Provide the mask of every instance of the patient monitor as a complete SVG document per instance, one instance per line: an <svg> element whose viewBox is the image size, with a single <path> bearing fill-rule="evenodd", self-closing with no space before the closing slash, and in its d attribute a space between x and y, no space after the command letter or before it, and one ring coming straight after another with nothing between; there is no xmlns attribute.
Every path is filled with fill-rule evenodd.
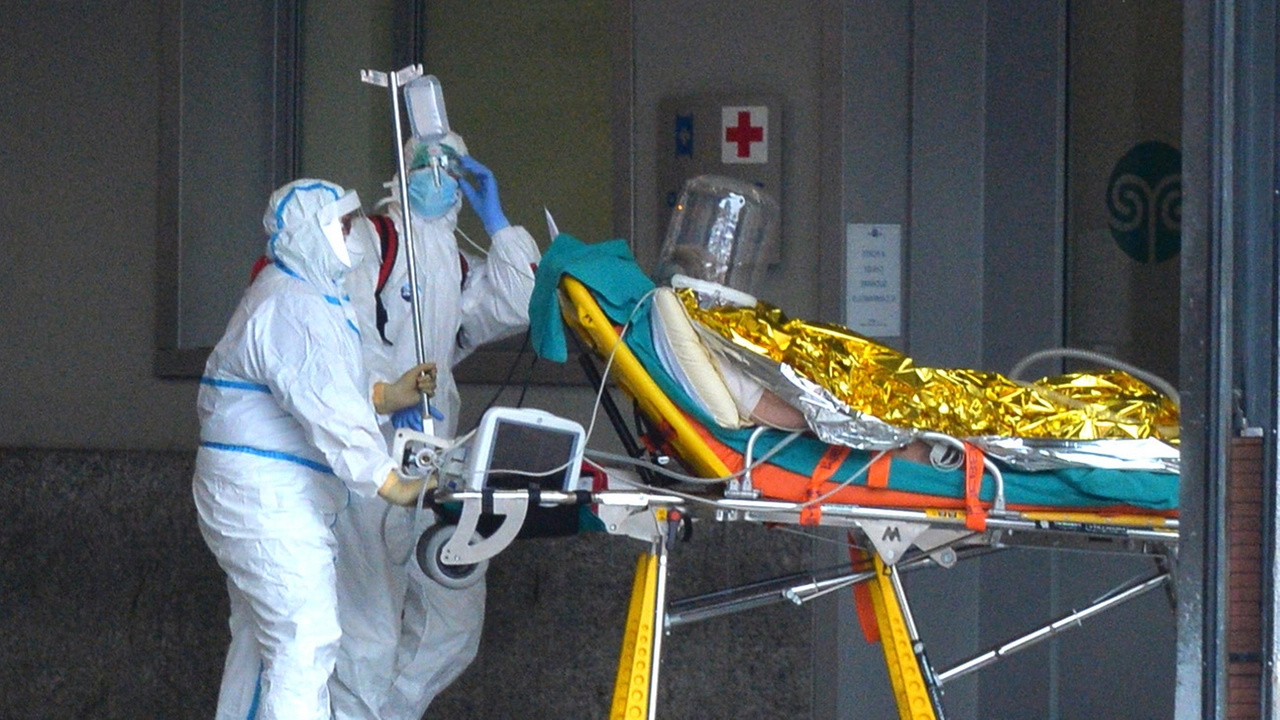
<svg viewBox="0 0 1280 720"><path fill-rule="evenodd" d="M466 490L497 489L523 489L533 485L545 490L571 491L575 489L584 452L585 432L579 423L540 410L519 408L494 407L484 413L466 455L464 480Z"/></svg>
<svg viewBox="0 0 1280 720"><path fill-rule="evenodd" d="M457 525L435 524L422 533L416 545L417 562L427 575L449 588L467 587L482 577L488 559L507 546L518 534L529 508L543 491L573 493L577 488L587 437L581 424L537 409L497 407L485 411L475 431L455 441L446 441L409 429L397 430L393 451L403 474L429 478L428 485L454 500L463 501ZM482 515L500 520L495 528L482 532Z"/></svg>
<svg viewBox="0 0 1280 720"><path fill-rule="evenodd" d="M393 455L401 462L403 475L434 477L436 487L457 492L493 489L526 489L532 486L541 490L572 491L576 489L585 447L585 431L579 423L541 410L527 408L493 407L484 413L475 431L454 441L446 441L408 429L399 429L396 434Z"/></svg>

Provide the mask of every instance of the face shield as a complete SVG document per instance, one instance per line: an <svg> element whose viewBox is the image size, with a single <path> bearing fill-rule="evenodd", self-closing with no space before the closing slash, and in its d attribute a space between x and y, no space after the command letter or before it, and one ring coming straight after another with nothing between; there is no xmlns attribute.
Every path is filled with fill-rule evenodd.
<svg viewBox="0 0 1280 720"><path fill-rule="evenodd" d="M351 227L352 217L360 211L360 202L356 191L350 190L337 200L321 208L316 215L316 221L334 254L345 267L349 268L353 266L352 256L348 249L346 239Z"/></svg>
<svg viewBox="0 0 1280 720"><path fill-rule="evenodd" d="M351 260L351 267L357 267L367 258L371 258L374 263L380 263L381 243L374 225L362 210L345 217L350 218L349 229L346 239L346 247Z"/></svg>
<svg viewBox="0 0 1280 720"><path fill-rule="evenodd" d="M725 286L753 295L757 293L770 257L776 249L781 211L776 200L759 188L742 180L718 176L704 175L687 180L674 211L654 274L658 284L669 284L675 274Z"/></svg>

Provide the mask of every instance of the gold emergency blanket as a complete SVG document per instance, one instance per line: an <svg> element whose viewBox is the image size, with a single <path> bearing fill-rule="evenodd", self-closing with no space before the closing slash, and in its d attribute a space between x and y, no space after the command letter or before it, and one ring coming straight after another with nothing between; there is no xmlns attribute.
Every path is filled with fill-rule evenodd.
<svg viewBox="0 0 1280 720"><path fill-rule="evenodd" d="M939 432L958 437L993 436L1073 440L1132 439L1152 438L1177 443L1179 414L1175 402L1126 372L1075 373L1044 378L1031 383L1016 382L990 371L917 367L908 356L839 326L788 319L779 309L762 302L753 308L720 307L701 309L692 290L679 291L690 316L734 344L791 366L797 373L822 386L852 408L899 427Z"/></svg>

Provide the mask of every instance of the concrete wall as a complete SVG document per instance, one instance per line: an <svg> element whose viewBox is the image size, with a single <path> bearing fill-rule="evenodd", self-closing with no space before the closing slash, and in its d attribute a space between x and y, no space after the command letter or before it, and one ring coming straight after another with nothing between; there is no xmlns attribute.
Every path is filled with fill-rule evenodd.
<svg viewBox="0 0 1280 720"><path fill-rule="evenodd" d="M195 383L156 380L151 371L155 326L156 189L158 160L159 2L129 1L85 4L73 12L57 2L24 3L7 9L0 35L0 53L7 68L3 109L5 159L0 175L2 225L0 232L7 257L0 270L6 301L0 309L0 364L7 376L0 394L0 447L118 448L165 450L193 448L198 429L194 411Z"/></svg>
<svg viewBox="0 0 1280 720"><path fill-rule="evenodd" d="M0 715L11 720L46 718L212 718L228 634L225 580L198 533L188 490L194 455L186 452L10 449L0 453ZM430 707L427 718L597 718L608 716L635 561L644 546L596 532L574 537L520 541L491 562L484 637L476 663ZM663 718L808 716L807 612L777 605L745 619L714 620L684 628L669 638L662 695ZM696 542L678 546L672 556L671 593L674 598L792 571L808 557L807 540L743 524L698 528Z"/></svg>
<svg viewBox="0 0 1280 720"><path fill-rule="evenodd" d="M186 451L4 450L0 460L0 716L22 720L41 718L212 717L227 640L228 603L224 577L199 536L189 490L194 454Z"/></svg>

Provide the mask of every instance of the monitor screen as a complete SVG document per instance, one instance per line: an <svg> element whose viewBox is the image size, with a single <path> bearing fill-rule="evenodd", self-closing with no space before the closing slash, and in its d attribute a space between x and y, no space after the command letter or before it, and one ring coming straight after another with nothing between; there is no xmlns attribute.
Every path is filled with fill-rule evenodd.
<svg viewBox="0 0 1280 720"><path fill-rule="evenodd" d="M495 424L493 442L487 465L488 473L485 483L486 487L505 489L523 489L532 484L548 490L561 490L576 477L578 468L565 466L574 458L579 435L565 430L514 422L503 419Z"/></svg>

